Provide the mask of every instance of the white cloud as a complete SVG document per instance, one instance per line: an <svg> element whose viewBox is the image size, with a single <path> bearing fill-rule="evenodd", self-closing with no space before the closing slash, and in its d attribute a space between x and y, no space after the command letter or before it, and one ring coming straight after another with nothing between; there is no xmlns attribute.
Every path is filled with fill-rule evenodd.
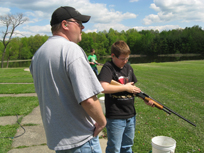
<svg viewBox="0 0 204 153"><path fill-rule="evenodd" d="M150 8L151 8L156 11L159 12L160 10L159 6L158 8L153 2L151 5L150 3Z"/></svg>
<svg viewBox="0 0 204 153"><path fill-rule="evenodd" d="M78 9L81 13L91 15L91 19L90 22L97 23L105 23L116 22L114 23L120 22L125 19L136 18L137 16L136 14L128 12L122 13L124 12L115 11L114 9L108 10L107 6L105 4L93 3L95 4L88 3L82 7Z"/></svg>
<svg viewBox="0 0 204 153"><path fill-rule="evenodd" d="M131 27L124 26L126 25L121 24L117 23L119 24L114 23L111 23L107 24L95 24L94 26L97 30L97 32L102 31L104 30L109 31L110 27L111 28L118 31L119 32L123 30L125 31L129 29Z"/></svg>
<svg viewBox="0 0 204 153"><path fill-rule="evenodd" d="M110 28L111 28L118 31L119 32L123 31L122 30L126 31L132 28L136 29L137 31L148 30L159 30L157 31L162 32L164 30L169 31L167 30L178 29L183 29L178 25L172 25L156 26L139 26L131 27L125 26L121 24L97 24L93 26L97 29L92 30L94 31L90 30L85 31L86 33L89 32L97 32L105 30L108 32Z"/></svg>
<svg viewBox="0 0 204 153"><path fill-rule="evenodd" d="M158 22L165 22L178 21L182 22L199 21L203 21L204 19L204 1L202 0L159 0L154 0L154 3L151 4L150 7L151 8L159 13L155 14L151 14L145 17L144 20L143 19L145 25L147 25Z"/></svg>
<svg viewBox="0 0 204 153"><path fill-rule="evenodd" d="M140 26L132 27L138 31L145 30L158 30L160 32L166 30L166 31L174 29L181 29L183 28L179 27L179 25L167 25L163 26Z"/></svg>
<svg viewBox="0 0 204 153"><path fill-rule="evenodd" d="M51 26L50 25L40 26L27 26L29 25L23 27L24 30L28 30L34 33L39 33L37 34L42 33L50 33L51 31Z"/></svg>
<svg viewBox="0 0 204 153"><path fill-rule="evenodd" d="M10 9L8 8L0 7L0 11L1 9L0 14L1 16L5 15L9 13L10 13Z"/></svg>
<svg viewBox="0 0 204 153"><path fill-rule="evenodd" d="M15 30L15 32L12 37L28 37L32 35L36 35L37 34L27 31L23 31Z"/></svg>
<svg viewBox="0 0 204 153"><path fill-rule="evenodd" d="M71 4L70 6L74 7L75 8L80 12L83 14L86 14L91 16L91 20L90 21L94 23L105 23L116 22L120 22L125 19L136 18L137 16L136 14L128 12L122 12L116 11L112 9L113 5L109 5L111 6L111 10L108 9L106 4L100 3L92 3L91 4L89 0L48 0L50 1L44 0L28 0L30 1L21 0L17 2L16 0L10 0L10 1L6 3L9 7L14 6L28 11L26 14L31 17L39 18L44 19L50 20L51 15L55 9L61 6L67 6L67 4Z"/></svg>
<svg viewBox="0 0 204 153"><path fill-rule="evenodd" d="M85 33L94 32L98 32L97 29L93 29L91 30L89 29L84 31Z"/></svg>
<svg viewBox="0 0 204 153"><path fill-rule="evenodd" d="M124 12L116 11L113 9L114 5L109 5L109 8L107 8L107 5L102 3L92 3L91 4L89 0L49 0L51 1L43 0L28 0L30 1L22 0L10 0L6 2L5 1L4 6L12 7L16 7L19 9L23 9L25 15L30 19L27 23L26 21L26 26L22 26L24 31L25 30L29 32L24 35L27 35L30 31L30 35L32 33L38 34L43 33L50 33L50 27L49 25L41 26L36 26L38 25L36 24L41 25L43 20L46 20L47 24L49 24L51 16L54 10L61 6L67 6L67 4L72 4L69 6L71 6L77 9L80 13L90 15L91 17L90 23L95 24L97 24L93 27L98 27L93 29L95 30L86 30L86 32L92 31L103 31L105 26L105 29L109 30L109 27L116 28L114 29L121 30L122 30L122 28L128 29L123 25L119 23L125 19L137 18L136 14L128 12ZM0 10L1 13L3 11L1 10ZM9 11L8 9L7 12Z"/></svg>
<svg viewBox="0 0 204 153"><path fill-rule="evenodd" d="M138 2L140 0L130 0L130 2Z"/></svg>

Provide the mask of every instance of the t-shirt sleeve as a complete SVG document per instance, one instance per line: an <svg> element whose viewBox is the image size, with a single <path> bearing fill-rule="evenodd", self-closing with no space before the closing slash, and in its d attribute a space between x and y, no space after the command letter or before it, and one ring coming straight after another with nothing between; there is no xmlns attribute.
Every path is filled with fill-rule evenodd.
<svg viewBox="0 0 204 153"><path fill-rule="evenodd" d="M132 82L136 83L137 81L137 79L134 73L134 71L132 67L131 66L132 74Z"/></svg>
<svg viewBox="0 0 204 153"><path fill-rule="evenodd" d="M99 81L106 82L110 83L112 79L113 72L111 71L110 67L109 67L106 65L104 65L101 70L99 75L98 76Z"/></svg>
<svg viewBox="0 0 204 153"><path fill-rule="evenodd" d="M70 64L69 67L68 71L69 77L71 80L71 81L75 95L75 96L77 99L78 103L79 103L99 93L103 91L103 89L101 85L93 71L90 66L85 57L80 57Z"/></svg>

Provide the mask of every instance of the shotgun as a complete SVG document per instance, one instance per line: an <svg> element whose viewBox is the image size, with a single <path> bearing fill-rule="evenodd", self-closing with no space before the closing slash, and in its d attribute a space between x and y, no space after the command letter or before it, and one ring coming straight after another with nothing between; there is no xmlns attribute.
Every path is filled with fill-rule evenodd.
<svg viewBox="0 0 204 153"><path fill-rule="evenodd" d="M96 65L100 65L103 66L105 64L94 62Z"/></svg>
<svg viewBox="0 0 204 153"><path fill-rule="evenodd" d="M170 115L172 113L176 115L192 125L196 127L196 124L193 123L177 113L170 109L154 99L143 92L141 90L141 92L136 94L135 96L139 97L148 102L150 100L152 100L156 108L157 107L159 109L164 111ZM122 84L114 80L113 81L112 79L110 84L115 85L122 85Z"/></svg>

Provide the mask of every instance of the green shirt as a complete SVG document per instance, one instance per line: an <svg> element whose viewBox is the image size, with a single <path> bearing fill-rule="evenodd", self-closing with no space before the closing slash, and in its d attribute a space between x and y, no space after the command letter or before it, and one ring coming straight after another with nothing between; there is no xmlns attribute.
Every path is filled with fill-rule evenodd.
<svg viewBox="0 0 204 153"><path fill-rule="evenodd" d="M93 62L96 63L97 58L96 55L89 55L88 58L89 62ZM96 67L96 64L90 64L92 68L93 67Z"/></svg>

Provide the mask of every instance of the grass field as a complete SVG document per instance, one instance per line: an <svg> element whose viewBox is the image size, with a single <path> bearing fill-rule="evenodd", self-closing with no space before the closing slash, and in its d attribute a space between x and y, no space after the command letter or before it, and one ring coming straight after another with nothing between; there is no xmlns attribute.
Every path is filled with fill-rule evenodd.
<svg viewBox="0 0 204 153"><path fill-rule="evenodd" d="M168 115L163 111L156 108L152 108L148 106L140 99L136 97L135 105L137 113L137 120L135 134L135 140L133 150L136 153L147 153L152 149L151 142L151 138L161 135L172 137L176 140L176 153L204 153L204 102L204 78L203 80L204 72L204 63L203 59L198 61L190 61L174 62L158 63L136 64L132 64L133 69L138 81L137 86L144 92L158 101L197 125L197 127L195 127L173 114L172 115ZM37 101L37 97L0 97L0 116L13 115L17 114L20 115L26 115L33 110L32 109L38 105ZM22 68L17 68L15 69L0 69L0 83L32 83L33 81L31 75ZM34 92L34 86L31 84L0 84L0 94L13 93L25 93ZM18 124L10 126L0 126L0 137L14 136L15 132L18 127ZM8 139L0 138L0 152L6 148L7 152L11 147L12 139ZM100 67L98 67L100 72Z"/></svg>
<svg viewBox="0 0 204 153"><path fill-rule="evenodd" d="M174 138L176 141L176 152L179 153L204 152L204 99L204 78L203 80L204 72L204 61L184 61L182 62L154 63L146 64L140 64L132 65L133 68L138 80L137 86L144 92L155 99L171 109L197 125L197 127L195 127L173 114L172 115L168 115L163 111L156 108L152 108L146 105L143 101L136 97L136 102L135 106L137 111L137 119L134 148L133 148L134 152L141 153L146 152L151 150L151 138L157 136L162 135Z"/></svg>

